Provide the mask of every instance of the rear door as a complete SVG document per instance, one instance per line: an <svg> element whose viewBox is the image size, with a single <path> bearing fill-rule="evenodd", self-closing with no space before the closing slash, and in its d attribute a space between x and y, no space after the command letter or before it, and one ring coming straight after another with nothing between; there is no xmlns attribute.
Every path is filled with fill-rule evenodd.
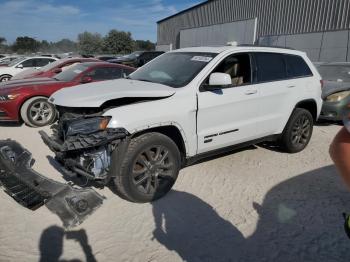
<svg viewBox="0 0 350 262"><path fill-rule="evenodd" d="M198 153L202 153L256 139L257 130L257 126L256 122L259 109L259 94L257 89L253 82L251 67L251 56L247 53L241 53L228 56L211 72L230 73L233 85L216 91L200 91L198 94L198 110L197 123L198 145ZM208 78L204 84L208 83L209 73Z"/></svg>
<svg viewBox="0 0 350 262"><path fill-rule="evenodd" d="M254 79L258 91L260 95L260 99L257 122L258 135L262 137L274 134L280 132L281 127L286 120L288 120L290 114L291 108L293 108L295 104L296 90L296 84L288 76L287 69L287 65L284 54L277 53L255 52L254 55L254 62L255 66Z"/></svg>

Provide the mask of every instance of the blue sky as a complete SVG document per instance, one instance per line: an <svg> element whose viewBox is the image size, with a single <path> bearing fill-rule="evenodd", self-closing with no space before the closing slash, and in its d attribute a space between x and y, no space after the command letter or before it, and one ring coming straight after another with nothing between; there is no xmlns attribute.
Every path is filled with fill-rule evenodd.
<svg viewBox="0 0 350 262"><path fill-rule="evenodd" d="M27 36L34 37L39 40L55 41L65 38L76 40L77 34L85 31L101 33L103 36L111 29L130 31L135 39L139 39L156 41L157 35L156 21L176 13L204 1L198 0L101 0L0 0L0 35L6 38L9 43L13 42L17 36Z"/></svg>

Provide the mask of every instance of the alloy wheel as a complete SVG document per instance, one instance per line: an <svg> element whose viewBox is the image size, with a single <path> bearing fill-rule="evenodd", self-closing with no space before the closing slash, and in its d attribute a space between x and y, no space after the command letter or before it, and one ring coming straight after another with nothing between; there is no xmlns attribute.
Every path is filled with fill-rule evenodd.
<svg viewBox="0 0 350 262"><path fill-rule="evenodd" d="M29 115L28 115L33 123L39 125L44 125L50 122L54 114L52 107L50 106L48 102L43 101L39 101L33 103L29 110Z"/></svg>
<svg viewBox="0 0 350 262"><path fill-rule="evenodd" d="M139 154L134 162L132 172L132 180L133 184L137 189L141 193L149 195L157 193L158 191L172 183L173 183L173 170L175 158L169 153L169 150L163 146L152 146Z"/></svg>
<svg viewBox="0 0 350 262"><path fill-rule="evenodd" d="M297 119L297 120L294 125L291 133L292 137L291 143L295 146L300 147L305 146L308 142L311 134L311 130L312 126L310 121L308 117L304 115Z"/></svg>

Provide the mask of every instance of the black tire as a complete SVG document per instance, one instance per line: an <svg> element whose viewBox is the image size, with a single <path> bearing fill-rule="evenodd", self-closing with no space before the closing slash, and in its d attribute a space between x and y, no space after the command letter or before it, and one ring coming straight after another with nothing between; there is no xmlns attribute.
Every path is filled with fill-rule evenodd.
<svg viewBox="0 0 350 262"><path fill-rule="evenodd" d="M0 82L5 82L11 80L12 76L10 75L1 75L0 78Z"/></svg>
<svg viewBox="0 0 350 262"><path fill-rule="evenodd" d="M20 112L22 120L29 126L34 127L42 127L51 124L55 121L57 115L55 107L49 103L47 97L37 96L39 97L34 97L27 100L22 106Z"/></svg>
<svg viewBox="0 0 350 262"><path fill-rule="evenodd" d="M285 152L292 153L296 153L300 152L306 148L309 143L312 136L313 130L313 118L310 112L304 109L300 108L296 108L293 112L282 134L280 141L281 145Z"/></svg>
<svg viewBox="0 0 350 262"><path fill-rule="evenodd" d="M112 165L111 169L111 173L114 178L114 184L116 193L123 198L131 202L144 203L153 201L162 197L170 191L176 180L181 166L181 159L179 150L175 143L168 137L159 133L148 133L139 136L131 140L121 162L120 166ZM112 161L118 161L118 154L112 154Z"/></svg>

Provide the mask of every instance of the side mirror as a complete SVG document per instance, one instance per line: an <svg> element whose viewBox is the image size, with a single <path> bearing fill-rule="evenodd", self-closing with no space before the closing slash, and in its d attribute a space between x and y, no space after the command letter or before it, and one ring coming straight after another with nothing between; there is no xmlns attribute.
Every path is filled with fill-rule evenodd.
<svg viewBox="0 0 350 262"><path fill-rule="evenodd" d="M82 84L89 83L93 81L92 77L88 76L84 76L83 78L82 76L81 82Z"/></svg>
<svg viewBox="0 0 350 262"><path fill-rule="evenodd" d="M209 85L204 85L203 88L204 90L211 91L221 89L232 85L232 80L230 75L229 74L221 73L212 73L209 78Z"/></svg>
<svg viewBox="0 0 350 262"><path fill-rule="evenodd" d="M23 64L20 64L16 66L16 68L23 69L23 67L24 69Z"/></svg>
<svg viewBox="0 0 350 262"><path fill-rule="evenodd" d="M61 68L57 68L53 70L53 73L57 74L62 72L62 69Z"/></svg>

